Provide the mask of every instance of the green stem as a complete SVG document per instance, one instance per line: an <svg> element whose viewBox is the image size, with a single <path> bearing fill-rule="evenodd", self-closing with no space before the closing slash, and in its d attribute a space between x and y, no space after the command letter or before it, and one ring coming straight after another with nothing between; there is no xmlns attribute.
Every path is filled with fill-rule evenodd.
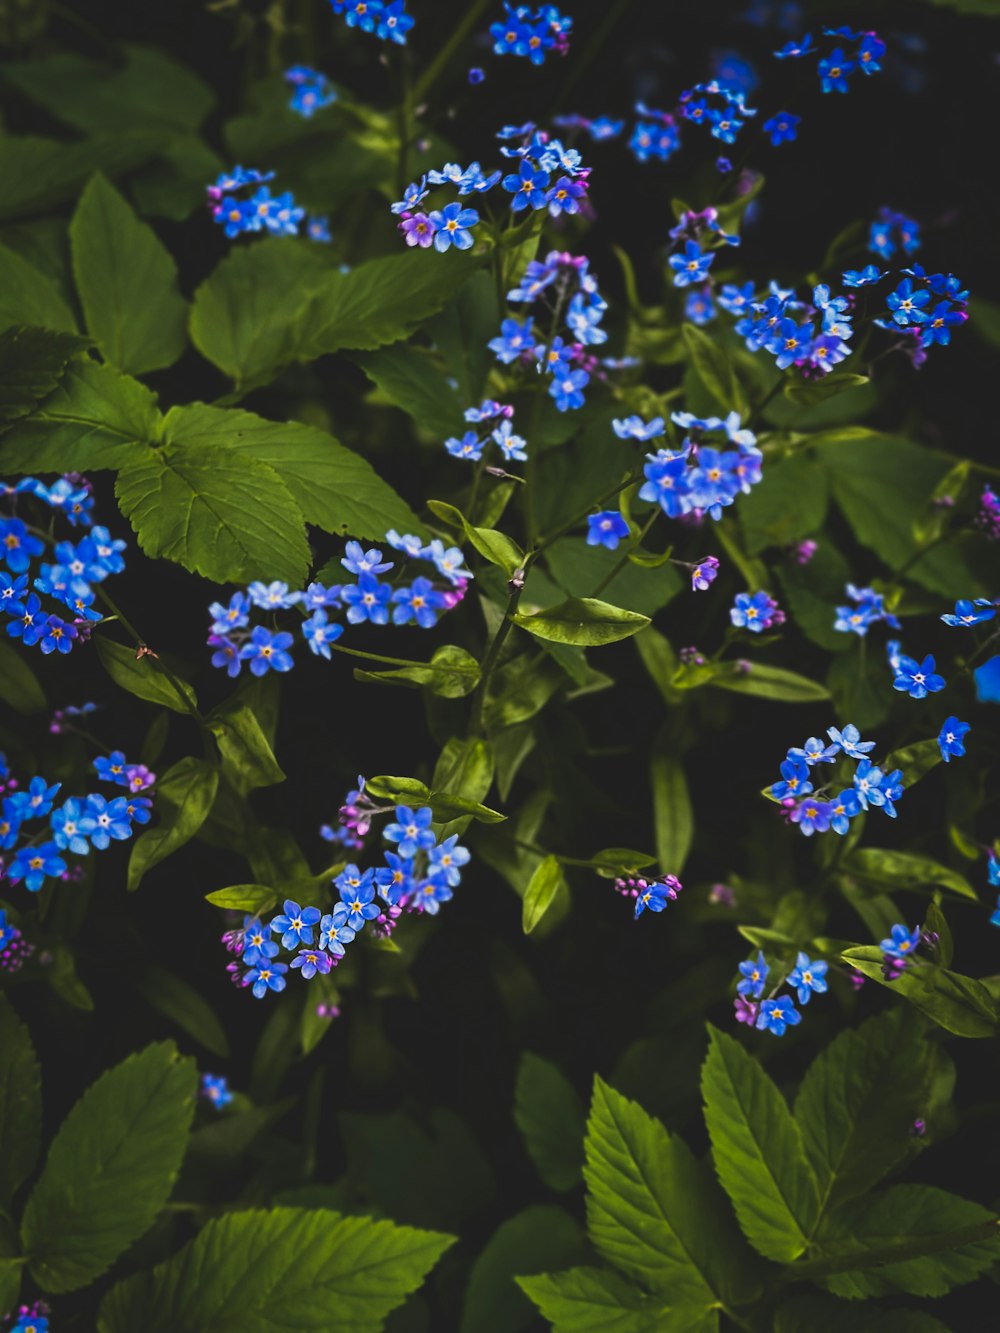
<svg viewBox="0 0 1000 1333"><path fill-rule="evenodd" d="M473 0L445 43L417 82L412 93L412 101L414 105L418 104L428 91L433 86L457 49L470 33L484 13L491 7L493 0Z"/></svg>
<svg viewBox="0 0 1000 1333"><path fill-rule="evenodd" d="M429 667L428 663L396 658L351 648L338 644L331 644L332 651L386 665L402 667Z"/></svg>
<svg viewBox="0 0 1000 1333"><path fill-rule="evenodd" d="M850 1254L799 1262L786 1266L781 1280L783 1284L795 1282L805 1279L812 1280L837 1274L899 1263L962 1247L1000 1235L1000 1219L994 1218L989 1221L935 1235L922 1236L893 1245L888 1245Z"/></svg>
<svg viewBox="0 0 1000 1333"><path fill-rule="evenodd" d="M596 599L628 564L631 552L639 548L662 510L657 505L650 514L640 531L638 537L631 545L619 558L609 571L599 582L589 596Z"/></svg>

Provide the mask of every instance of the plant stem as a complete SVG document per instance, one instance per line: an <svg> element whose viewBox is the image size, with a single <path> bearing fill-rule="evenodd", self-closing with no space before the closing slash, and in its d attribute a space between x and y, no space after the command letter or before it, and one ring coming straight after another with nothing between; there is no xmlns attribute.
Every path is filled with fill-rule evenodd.
<svg viewBox="0 0 1000 1333"><path fill-rule="evenodd" d="M661 511L657 505L651 513L642 527L636 540L615 563L610 570L599 582L589 597L596 598L612 582L628 563L631 552L639 548Z"/></svg>

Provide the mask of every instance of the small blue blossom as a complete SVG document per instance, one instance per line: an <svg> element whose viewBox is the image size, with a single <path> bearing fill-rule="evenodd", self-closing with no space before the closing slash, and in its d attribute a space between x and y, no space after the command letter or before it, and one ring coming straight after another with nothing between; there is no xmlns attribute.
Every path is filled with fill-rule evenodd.
<svg viewBox="0 0 1000 1333"><path fill-rule="evenodd" d="M33 777L26 790L19 791L14 794L13 800L22 813L23 818L37 818L49 814L53 807L54 799L61 787L61 782L49 785L44 777Z"/></svg>
<svg viewBox="0 0 1000 1333"><path fill-rule="evenodd" d="M347 607L346 618L352 624L362 623L366 620L373 624L384 625L388 623L391 592L389 585L380 583L373 574L361 574L356 585L347 585L342 589L341 598Z"/></svg>
<svg viewBox="0 0 1000 1333"><path fill-rule="evenodd" d="M401 898L412 893L414 887L412 858L403 857L387 851L384 855L386 864L375 871L375 880L380 896L391 906L397 905Z"/></svg>
<svg viewBox="0 0 1000 1333"><path fill-rule="evenodd" d="M794 142L797 138L798 126L801 120L800 116L787 112L780 112L763 123L762 127L764 132L770 135L772 147L787 142Z"/></svg>
<svg viewBox="0 0 1000 1333"><path fill-rule="evenodd" d="M263 676L270 670L286 672L292 669L294 662L288 650L293 645L293 637L291 633L283 632L272 633L262 626L257 626L252 630L250 642L244 645L240 651L240 659L250 663L250 671L256 676Z"/></svg>
<svg viewBox="0 0 1000 1333"><path fill-rule="evenodd" d="M233 1094L229 1088L227 1079L223 1076L219 1076L206 1072L201 1077L200 1095L212 1103L216 1110L220 1110L233 1101Z"/></svg>
<svg viewBox="0 0 1000 1333"><path fill-rule="evenodd" d="M322 656L327 660L331 660L331 645L339 639L343 633L343 626L337 623L330 622L326 611L321 608L314 611L313 615L302 622L302 632L310 649L314 654Z"/></svg>
<svg viewBox="0 0 1000 1333"><path fill-rule="evenodd" d="M770 793L773 798L780 801L788 797L801 797L810 794L814 789L809 779L809 769L804 760L789 757L780 765L781 780L771 785Z"/></svg>
<svg viewBox="0 0 1000 1333"><path fill-rule="evenodd" d="M349 541L345 548L345 554L340 563L351 573L357 576L364 574L370 574L375 575L386 572L394 567L392 561L382 562L382 552L376 548L365 551L360 543L356 541Z"/></svg>
<svg viewBox="0 0 1000 1333"><path fill-rule="evenodd" d="M914 289L912 279L907 276L887 298L887 305L892 314L893 323L906 327L923 324L928 320L928 314L921 308L928 304L931 298L929 291L922 289Z"/></svg>
<svg viewBox="0 0 1000 1333"><path fill-rule="evenodd" d="M915 927L911 933L904 924L894 924L890 932L890 938L881 940L879 947L886 957L905 959L912 955L919 944L921 932L919 927Z"/></svg>
<svg viewBox="0 0 1000 1333"><path fill-rule="evenodd" d="M690 291L686 297L684 310L685 318L700 327L709 323L715 318L716 312L710 288Z"/></svg>
<svg viewBox="0 0 1000 1333"><path fill-rule="evenodd" d="M444 878L431 876L420 883L415 893L415 906L431 915L438 915L441 903L451 900L453 896L453 892L450 886Z"/></svg>
<svg viewBox="0 0 1000 1333"><path fill-rule="evenodd" d="M612 426L615 433L620 439L633 439L645 441L664 435L665 425L663 417L657 417L645 422L638 414L625 418L612 420Z"/></svg>
<svg viewBox="0 0 1000 1333"><path fill-rule="evenodd" d="M482 458L482 442L475 431L467 431L461 438L451 437L445 441L445 448L452 456L476 462Z"/></svg>
<svg viewBox="0 0 1000 1333"><path fill-rule="evenodd" d="M812 39L811 34L807 33L802 39L789 41L782 49L773 53L777 59L800 58L815 51L816 47L811 45Z"/></svg>
<svg viewBox="0 0 1000 1333"><path fill-rule="evenodd" d="M247 590L250 602L254 605L266 610L277 610L290 608L300 601L302 596L300 592L290 591L287 583L275 581L267 585L261 581L257 581L250 584Z"/></svg>
<svg viewBox="0 0 1000 1333"><path fill-rule="evenodd" d="M0 558L4 559L12 573L19 574L28 570L31 558L42 553L45 545L42 540L29 533L23 521L16 518L0 518Z"/></svg>
<svg viewBox="0 0 1000 1333"><path fill-rule="evenodd" d="M128 799L123 796L114 798L109 802L101 794L92 794L87 797L86 813L94 822L95 827L90 835L93 846L99 850L107 849L112 839L119 841L127 840L133 833Z"/></svg>
<svg viewBox="0 0 1000 1333"><path fill-rule="evenodd" d="M7 625L7 635L13 638L20 638L26 647L35 646L44 633L48 620L48 615L41 611L41 604L37 596L33 593L25 599L20 617L9 621Z"/></svg>
<svg viewBox="0 0 1000 1333"><path fill-rule="evenodd" d="M318 949L302 949L292 960L290 966L294 969L300 969L302 977L306 980L310 980L318 973L324 975L330 973L332 966L332 961L328 953Z"/></svg>
<svg viewBox="0 0 1000 1333"><path fill-rule="evenodd" d="M831 813L830 802L808 797L789 811L789 819L798 825L802 833L807 837L816 832L826 832L830 826Z"/></svg>
<svg viewBox="0 0 1000 1333"><path fill-rule="evenodd" d="M770 969L762 952L758 950L757 961L744 961L739 964L739 970L743 979L737 983L737 993L758 998L762 995Z"/></svg>
<svg viewBox="0 0 1000 1333"><path fill-rule="evenodd" d="M964 737L970 729L970 724L960 721L955 715L945 719L938 737L938 743L942 759L948 763L952 757L961 757L965 756Z"/></svg>
<svg viewBox="0 0 1000 1333"><path fill-rule="evenodd" d="M670 256L668 263L674 274L673 283L679 287L704 282L715 257L714 253L704 254L697 243L689 240L685 245L683 255L675 254Z"/></svg>
<svg viewBox="0 0 1000 1333"><path fill-rule="evenodd" d="M881 271L874 265L867 265L863 270L848 270L842 273L842 281L845 287L857 288L877 283L887 276L886 272Z"/></svg>
<svg viewBox="0 0 1000 1333"><path fill-rule="evenodd" d="M776 602L765 592L761 591L754 594L742 593L737 595L730 611L730 620L734 626L744 628L753 633L760 633L775 623Z"/></svg>
<svg viewBox="0 0 1000 1333"><path fill-rule="evenodd" d="M861 807L857 792L852 787L843 790L829 802L829 811L830 827L838 834L843 836L848 832L851 819L860 813Z"/></svg>
<svg viewBox="0 0 1000 1333"><path fill-rule="evenodd" d="M348 908L342 903L338 903L332 912L323 916L320 923L320 947L337 957L342 957L345 952L345 946L355 940L356 932L347 924L348 916Z"/></svg>
<svg viewBox="0 0 1000 1333"><path fill-rule="evenodd" d="M374 871L369 869L358 886L345 885L340 887L341 901L347 909L347 923L356 932L360 932L366 921L377 919L381 912L379 905L375 902Z"/></svg>
<svg viewBox="0 0 1000 1333"><path fill-rule="evenodd" d="M586 539L589 546L601 545L610 550L615 550L621 540L629 535L629 524L618 511L608 510L587 517L589 530Z"/></svg>
<svg viewBox="0 0 1000 1333"><path fill-rule="evenodd" d="M847 724L842 731L835 727L827 728L827 734L835 748L839 748L845 754L854 759L861 760L875 748L875 741L862 741L857 727L853 724Z"/></svg>
<svg viewBox="0 0 1000 1333"><path fill-rule="evenodd" d="M263 924L259 919L247 916L244 920L243 931L244 935L243 960L248 966L252 967L275 957L278 952L278 944L271 939L271 926Z"/></svg>
<svg viewBox="0 0 1000 1333"><path fill-rule="evenodd" d="M445 548L443 542L434 538L420 554L421 558L432 561L439 573L453 585L457 585L473 578L473 573L464 566L465 557L460 549L456 547Z"/></svg>
<svg viewBox="0 0 1000 1333"><path fill-rule="evenodd" d="M396 821L387 825L384 830L384 836L387 841L398 844L398 853L405 857L413 857L419 849L428 850L436 844L436 838L430 827L433 817L433 813L430 807L422 807L416 810L405 806L397 806L396 811Z"/></svg>
<svg viewBox="0 0 1000 1333"><path fill-rule="evenodd" d="M977 698L980 702L987 702L1000 703L1000 655L995 655L973 671Z"/></svg>
<svg viewBox="0 0 1000 1333"><path fill-rule="evenodd" d="M830 53L829 57L818 61L818 71L820 75L822 91L826 93L835 92L844 93L848 91L848 78L855 68L854 62L847 58L843 50L838 48Z"/></svg>
<svg viewBox="0 0 1000 1333"><path fill-rule="evenodd" d="M458 886L461 879L461 868L469 862L471 853L466 848L458 845L458 834L451 836L429 851L429 874L444 879L452 887Z"/></svg>
<svg viewBox="0 0 1000 1333"><path fill-rule="evenodd" d="M937 692L943 689L946 683L943 677L936 674L934 657L928 654L921 663L906 656L900 657L892 687L898 691L908 693L911 698L922 699L929 693Z"/></svg>
<svg viewBox="0 0 1000 1333"><path fill-rule="evenodd" d="M246 627L249 623L249 599L245 593L238 591L232 594L227 607L216 601L210 605L209 612L212 617L212 632L219 635L226 635L229 631Z"/></svg>
<svg viewBox="0 0 1000 1333"><path fill-rule="evenodd" d="M585 399L582 390L590 380L590 375L585 369L571 369L560 364L556 369L548 391L554 400L558 411L576 410L584 406Z"/></svg>
<svg viewBox="0 0 1000 1333"><path fill-rule="evenodd" d="M862 808L867 810L870 804L876 807L880 806L884 803L885 795L882 789L883 774L881 769L873 765L869 759L865 758L859 763L854 775L853 784L859 802Z"/></svg>
<svg viewBox="0 0 1000 1333"><path fill-rule="evenodd" d="M320 921L321 913L316 907L302 907L293 900L285 900L283 912L272 919L270 923L271 929L280 933L282 946L286 949L294 948L298 944L311 945L313 941L313 926Z"/></svg>
<svg viewBox="0 0 1000 1333"><path fill-rule="evenodd" d="M506 461L527 461L526 442L521 436L514 433L511 421L505 418L491 433L491 437L501 450Z"/></svg>
<svg viewBox="0 0 1000 1333"><path fill-rule="evenodd" d="M796 989L799 1003L803 1005L808 1003L813 993L825 993L829 987L826 978L829 963L819 960L812 962L804 952L798 952L796 966L790 973L787 979L789 986Z"/></svg>
<svg viewBox="0 0 1000 1333"><path fill-rule="evenodd" d="M952 627L969 627L993 619L997 613L993 603L987 599L975 599L975 601L963 600L956 602L954 613L943 614L940 618L946 624Z"/></svg>
<svg viewBox="0 0 1000 1333"><path fill-rule="evenodd" d="M787 753L787 758L801 761L811 766L820 763L833 762L840 749L836 743L825 745L821 739L814 737L809 737L802 747L790 748Z"/></svg>
<svg viewBox="0 0 1000 1333"><path fill-rule="evenodd" d="M501 324L501 333L487 344L501 363L510 364L516 360L525 352L533 352L535 345L535 339L532 319L529 317L522 321L512 318L504 319Z"/></svg>
<svg viewBox="0 0 1000 1333"><path fill-rule="evenodd" d="M768 999L761 1002L755 1025L758 1030L766 1030L779 1037L783 1036L788 1027L796 1025L801 1021L801 1014L796 1010L790 997L784 995L774 999Z"/></svg>
<svg viewBox="0 0 1000 1333"><path fill-rule="evenodd" d="M259 965L250 969L244 976L244 983L252 987L252 993L256 999L263 999L269 990L279 994L286 986L285 974L288 969L287 965L270 961L262 961Z"/></svg>
<svg viewBox="0 0 1000 1333"><path fill-rule="evenodd" d="M69 798L61 808L52 810L50 824L56 845L62 850L68 850L79 856L88 854L90 849L88 838L92 835L96 827L96 822L88 811L84 800L77 798Z"/></svg>
<svg viewBox="0 0 1000 1333"><path fill-rule="evenodd" d="M18 849L5 869L6 878L12 883L17 883L23 880L26 888L32 892L39 892L46 878L56 878L66 873L67 868L66 863L59 854L60 849L56 841L49 841L37 846L26 846Z"/></svg>
<svg viewBox="0 0 1000 1333"><path fill-rule="evenodd" d="M453 245L461 251L473 247L474 241L470 228L480 221L478 211L462 207L457 201L447 205L443 210L434 210L429 216L431 221L437 228L433 242L435 250L443 253Z"/></svg>
<svg viewBox="0 0 1000 1333"><path fill-rule="evenodd" d="M415 579L411 585L397 588L392 592L393 612L392 618L394 624L406 624L413 621L420 627L426 629L432 628L436 623L440 613L447 605L445 596L435 588L428 578L420 576Z"/></svg>

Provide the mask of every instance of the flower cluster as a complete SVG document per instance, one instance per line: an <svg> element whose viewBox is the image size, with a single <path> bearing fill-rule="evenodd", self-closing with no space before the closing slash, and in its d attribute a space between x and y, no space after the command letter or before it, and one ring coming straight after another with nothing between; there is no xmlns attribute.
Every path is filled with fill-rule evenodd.
<svg viewBox="0 0 1000 1333"><path fill-rule="evenodd" d="M883 205L878 211L878 218L869 227L868 249L885 261L892 258L898 250L909 256L921 248L920 223Z"/></svg>
<svg viewBox="0 0 1000 1333"><path fill-rule="evenodd" d="M669 901L675 901L684 887L675 875L666 874L655 879L640 877L615 878L614 890L634 902L634 919L638 919L646 909L657 913L663 911Z"/></svg>
<svg viewBox="0 0 1000 1333"><path fill-rule="evenodd" d="M290 191L274 197L265 182L274 179L275 172L262 173L258 170L237 165L230 171L221 173L214 184L207 187L207 197L214 221L223 228L226 236L231 239L243 234L265 232L272 235L297 235L306 211L296 205ZM255 185L259 187L250 195L249 188Z"/></svg>
<svg viewBox="0 0 1000 1333"><path fill-rule="evenodd" d="M228 1085L226 1076L216 1075L207 1072L202 1074L199 1091L199 1096L210 1102L217 1112L233 1102L234 1096Z"/></svg>
<svg viewBox="0 0 1000 1333"><path fill-rule="evenodd" d="M964 324L968 320L967 305L969 291L963 289L959 279L951 274L929 274L918 264L911 269L902 270L905 276L886 298L887 311L873 322L882 329L906 335L915 345L913 358L916 365L922 364L927 349L933 345L948 346L951 340L951 330Z"/></svg>
<svg viewBox="0 0 1000 1333"><path fill-rule="evenodd" d="M513 4L505 0L506 19L491 24L490 29L494 53L498 55L513 55L527 58L535 65L542 65L549 53L564 55L568 52L573 18L560 13L556 6L549 4L542 5L534 12L530 6Z"/></svg>
<svg viewBox="0 0 1000 1333"><path fill-rule="evenodd" d="M833 628L841 632L852 632L863 638L872 624L883 621L894 629L900 629L899 620L885 609L883 595L870 588L858 588L852 584L847 584L844 591L855 606L837 606Z"/></svg>
<svg viewBox="0 0 1000 1333"><path fill-rule="evenodd" d="M822 29L822 37L832 40L826 42L827 52L818 59L818 72L823 93L847 93L849 78L858 71L868 75L879 72L886 46L874 31L856 31L847 27ZM802 39L790 41L774 54L778 59L801 58L819 53L819 48L812 44L812 34L806 34Z"/></svg>
<svg viewBox="0 0 1000 1333"><path fill-rule="evenodd" d="M94 624L103 618L94 607L96 585L124 569L125 541L112 538L107 528L92 525L90 483L74 474L60 479L51 487L33 477L25 477L15 485L0 484L0 488L16 506L19 497L32 497L67 517L72 525L90 528L79 541L65 540L53 542L53 562L40 562L32 580L32 561L43 554L50 538L15 514L0 518L0 609L7 618L6 632L11 638L20 639L26 647L39 646L43 654L71 652L74 644L88 639ZM45 611L38 593L56 603L58 612Z"/></svg>
<svg viewBox="0 0 1000 1333"><path fill-rule="evenodd" d="M414 18L406 12L405 0L330 0L334 14L345 17L347 26L374 35L383 40L391 41L399 45L406 45L407 34L414 24Z"/></svg>
<svg viewBox="0 0 1000 1333"><path fill-rule="evenodd" d="M723 287L719 300L720 307L739 317L734 327L751 352L765 350L774 356L777 369L783 370L794 364L804 376L813 377L827 373L850 354L849 340L854 332L851 313L853 301L850 296L834 295L828 284L816 284L809 301L798 301L795 292L772 282L766 295L754 297L752 285Z"/></svg>
<svg viewBox="0 0 1000 1333"><path fill-rule="evenodd" d="M747 119L757 115L757 111L747 105L743 91L732 84L713 79L706 83L700 83L680 93L680 114L691 123L708 126L713 137L728 145L734 144Z"/></svg>
<svg viewBox="0 0 1000 1333"><path fill-rule="evenodd" d="M103 851L114 841L124 841L132 836L134 824L147 824L153 800L140 794L154 785L156 778L143 764L129 764L122 753L117 751L93 761L99 780L126 788L130 794L108 798L99 793L65 799L59 806L55 801L63 784L49 784L45 778L36 775L23 789L15 779L7 779L0 814L0 882L21 883L31 892L38 892L48 878L68 880L73 876L65 856L86 856L92 848ZM47 821L42 827L27 828L39 820Z"/></svg>
<svg viewBox="0 0 1000 1333"><path fill-rule="evenodd" d="M8 921L6 912L0 908L0 973L12 974L20 970L35 951L34 946L26 940L19 929Z"/></svg>
<svg viewBox="0 0 1000 1333"><path fill-rule="evenodd" d="M703 419L684 412L674 412L670 419L687 432L678 448L662 448L648 455L643 470L646 480L637 495L640 500L659 504L665 514L670 518L707 513L718 520L724 508L732 504L739 493L748 493L761 479L762 453L756 446L756 437L750 430L742 428L740 415L732 412L723 420L715 417ZM662 417L645 423L639 415L613 421L614 432L622 439L651 440L665 433L665 427ZM704 439L714 434L722 435L722 441L736 448L719 448Z"/></svg>
<svg viewBox="0 0 1000 1333"><path fill-rule="evenodd" d="M768 629L779 626L785 622L785 614L773 597L765 591L759 591L753 594L747 593L738 593L730 610L730 619L733 627L745 629L752 633L761 633Z"/></svg>
<svg viewBox="0 0 1000 1333"><path fill-rule="evenodd" d="M378 805L365 793L365 778L359 775L357 788L348 792L338 812L337 826L322 825L319 830L320 836L326 841L339 844L351 851L363 850L365 838L370 829L373 816L377 813Z"/></svg>
<svg viewBox="0 0 1000 1333"><path fill-rule="evenodd" d="M49 1319L50 1308L45 1301L35 1301L29 1305L25 1304L20 1305L16 1312L16 1322L9 1328L9 1333L49 1333Z"/></svg>
<svg viewBox="0 0 1000 1333"><path fill-rule="evenodd" d="M445 449L454 457L478 462L483 457L483 449L491 443L498 445L506 462L527 460L526 441L513 432L512 421L514 409L495 400L484 400L479 406L466 409L464 416L467 422L476 424L480 428L466 431L461 438L451 437L445 441Z"/></svg>
<svg viewBox="0 0 1000 1333"><path fill-rule="evenodd" d="M347 945L353 942L369 922L374 933L388 937L404 912L421 912L436 915L461 881L463 867L469 862L470 852L458 844L458 834L439 841L432 827L433 813L430 807L372 806L371 815L394 813L395 819L383 828L383 838L395 849L383 851L383 865L363 870L348 862L332 881L340 897L329 912L286 899L282 911L267 923L247 915L241 929L226 932L222 940L241 960L228 966L232 978L239 986L251 988L256 999L285 989L288 969L300 970L305 981L331 972L345 955ZM277 961L281 949L293 955L288 963Z"/></svg>
<svg viewBox="0 0 1000 1333"><path fill-rule="evenodd" d="M806 953L798 951L795 966L786 973L766 998L762 998L771 968L762 952L758 950L757 959L739 963L741 978L737 984L735 1007L735 1020L782 1037L789 1026L795 1026L801 1022L801 1014L788 994L775 997L783 984L795 992L801 1006L808 1004L814 994L824 994L828 988L827 975L829 964L821 960L811 960Z"/></svg>
<svg viewBox="0 0 1000 1333"><path fill-rule="evenodd" d="M285 71L284 76L287 82L292 85L293 91L289 107L292 111L306 118L310 118L319 110L331 105L337 101L337 93L326 76L321 72L306 66L294 66Z"/></svg>
<svg viewBox="0 0 1000 1333"><path fill-rule="evenodd" d="M286 672L293 668L293 633L250 624L255 610L274 612L296 608L304 614L297 626L313 654L331 661L331 648L344 632L344 626L330 617L331 611L343 610L348 624L389 624L414 624L425 630L434 627L440 615L460 603L472 574L463 566L463 552L436 539L426 544L418 537L389 531L386 541L409 557L431 562L445 581L443 586L422 575L396 587L377 576L395 568L393 561L383 561L380 549L365 550L358 541L348 541L341 563L356 581L328 587L314 581L304 590L292 590L282 581L251 583L246 590L233 593L228 604L213 602L209 608L211 619L208 646L214 649L211 665L225 669L231 678L239 675L245 662L254 676L262 676L271 671Z"/></svg>
<svg viewBox="0 0 1000 1333"><path fill-rule="evenodd" d="M898 769L886 774L869 758L876 742L862 740L857 727L850 723L841 730L832 726L826 730L830 743L812 736L800 747L789 748L780 768L780 780L769 787L765 793L783 806L788 822L796 824L804 835L831 830L841 835L847 834L852 819L864 810L876 808L893 818L898 817L895 803L903 793L902 771ZM839 780L814 786L813 777L819 773L818 764L836 764L840 756L854 763L853 774L840 762Z"/></svg>
<svg viewBox="0 0 1000 1333"><path fill-rule="evenodd" d="M1000 886L1000 863L994 851L990 851L988 858L988 881L991 887ZM1000 927L1000 895L998 895L997 906L990 918L990 924Z"/></svg>
<svg viewBox="0 0 1000 1333"><path fill-rule="evenodd" d="M577 114L553 117L553 122L559 129L587 133L594 143L606 142L618 137L624 129L626 121L616 120L604 115L592 118Z"/></svg>

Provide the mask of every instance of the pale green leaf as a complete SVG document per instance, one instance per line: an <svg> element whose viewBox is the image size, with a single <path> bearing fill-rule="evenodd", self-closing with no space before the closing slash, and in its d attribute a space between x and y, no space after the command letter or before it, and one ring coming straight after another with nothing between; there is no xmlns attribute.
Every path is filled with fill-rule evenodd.
<svg viewBox="0 0 1000 1333"><path fill-rule="evenodd" d="M514 623L536 637L554 642L587 646L606 645L634 635L649 625L649 617L632 612L592 598L571 598L559 605L535 614L516 614L511 617Z"/></svg>
<svg viewBox="0 0 1000 1333"><path fill-rule="evenodd" d="M551 913L555 913L568 902L569 892L561 866L557 857L548 855L537 867L526 887L523 900L522 927L525 934L529 934Z"/></svg>

